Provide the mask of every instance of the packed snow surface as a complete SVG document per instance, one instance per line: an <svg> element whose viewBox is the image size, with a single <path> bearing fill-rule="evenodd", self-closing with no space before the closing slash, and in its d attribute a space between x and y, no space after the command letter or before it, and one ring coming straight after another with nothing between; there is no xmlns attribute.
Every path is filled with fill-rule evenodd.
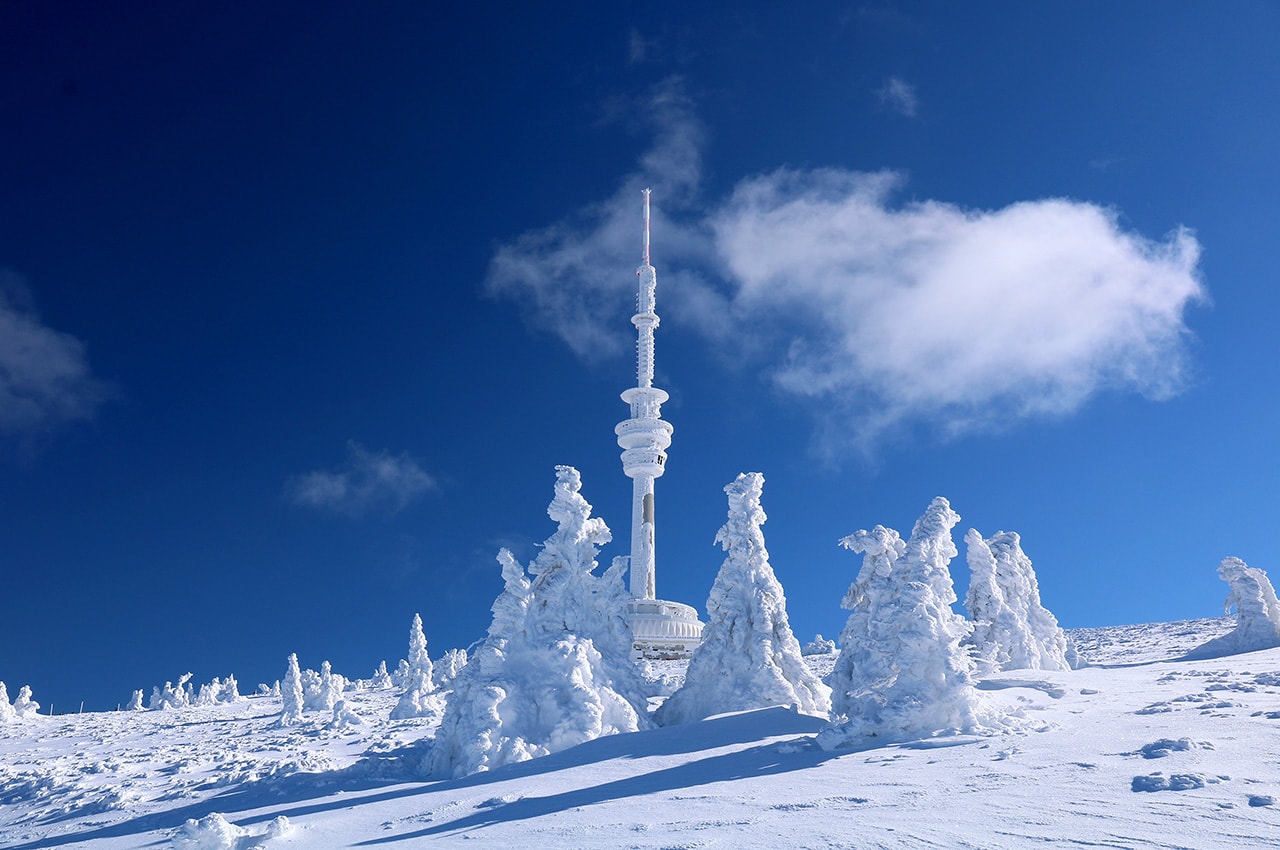
<svg viewBox="0 0 1280 850"><path fill-rule="evenodd" d="M336 725L330 712L304 711L299 723L282 727L280 695L182 709L39 716L0 725L0 848L291 848L459 846L529 846L541 848L1032 847L1275 848L1280 837L1280 649L1202 660L1182 660L1188 651L1233 629L1232 619L1068 631L1091 667L1075 671L1012 671L978 678L977 685L991 701L1035 719L1036 727L986 736L948 736L828 753L813 744L823 721L783 706L715 717L699 722L600 738L547 756L459 779L424 781L417 778L435 720L389 720L400 693L396 688L347 689L342 696L365 723ZM679 678L678 663L650 664L651 675ZM830 672L835 656L807 656L816 674Z"/></svg>

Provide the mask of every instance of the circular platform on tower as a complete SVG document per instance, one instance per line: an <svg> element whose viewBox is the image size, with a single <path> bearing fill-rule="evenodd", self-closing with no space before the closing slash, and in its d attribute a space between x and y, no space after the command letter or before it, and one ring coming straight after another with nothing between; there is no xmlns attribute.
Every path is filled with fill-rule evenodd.
<svg viewBox="0 0 1280 850"><path fill-rule="evenodd" d="M654 599L633 599L627 604L633 635L633 653L640 658L660 660L689 658L702 639L703 623L699 620L696 609L683 603Z"/></svg>

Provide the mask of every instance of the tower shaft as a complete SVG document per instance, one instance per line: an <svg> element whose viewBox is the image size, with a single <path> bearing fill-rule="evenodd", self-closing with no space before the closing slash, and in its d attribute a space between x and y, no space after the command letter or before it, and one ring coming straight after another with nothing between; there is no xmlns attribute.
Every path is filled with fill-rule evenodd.
<svg viewBox="0 0 1280 850"><path fill-rule="evenodd" d="M631 417L616 426L615 431L621 448L624 473L633 480L632 537L630 568L630 590L633 598L656 599L654 483L665 471L666 450L671 442L672 426L661 418L660 406L670 398L666 392L653 386L654 364L654 331L660 323L656 310L656 271L649 261L649 189L644 189L644 222L643 263L638 269L637 313L631 319L637 330L637 385L623 392L621 398L630 405Z"/></svg>

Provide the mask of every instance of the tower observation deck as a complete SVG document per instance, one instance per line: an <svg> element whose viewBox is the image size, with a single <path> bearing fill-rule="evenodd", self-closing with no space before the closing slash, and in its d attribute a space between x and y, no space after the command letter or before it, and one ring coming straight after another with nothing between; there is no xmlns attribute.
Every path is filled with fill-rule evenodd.
<svg viewBox="0 0 1280 850"><path fill-rule="evenodd" d="M692 606L656 599L655 517L654 484L663 474L674 427L661 418L661 405L669 399L668 393L653 386L654 364L654 333L660 322L656 309L656 271L650 262L650 189L644 189L643 261L637 272L639 280L636 314L631 319L637 330L637 385L624 391L620 398L630 406L630 417L615 427L624 473L633 480L632 523L629 587L632 598L629 607L634 650L645 658L686 658L701 641L702 624Z"/></svg>

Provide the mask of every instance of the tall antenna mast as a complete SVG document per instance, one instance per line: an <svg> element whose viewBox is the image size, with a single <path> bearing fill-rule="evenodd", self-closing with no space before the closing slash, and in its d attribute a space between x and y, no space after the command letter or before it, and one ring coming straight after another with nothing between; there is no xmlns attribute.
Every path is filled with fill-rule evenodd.
<svg viewBox="0 0 1280 850"><path fill-rule="evenodd" d="M647 188L643 190L644 203L643 212L643 224L644 228L643 245L643 264L647 266L651 264L650 261L650 197L651 189Z"/></svg>

